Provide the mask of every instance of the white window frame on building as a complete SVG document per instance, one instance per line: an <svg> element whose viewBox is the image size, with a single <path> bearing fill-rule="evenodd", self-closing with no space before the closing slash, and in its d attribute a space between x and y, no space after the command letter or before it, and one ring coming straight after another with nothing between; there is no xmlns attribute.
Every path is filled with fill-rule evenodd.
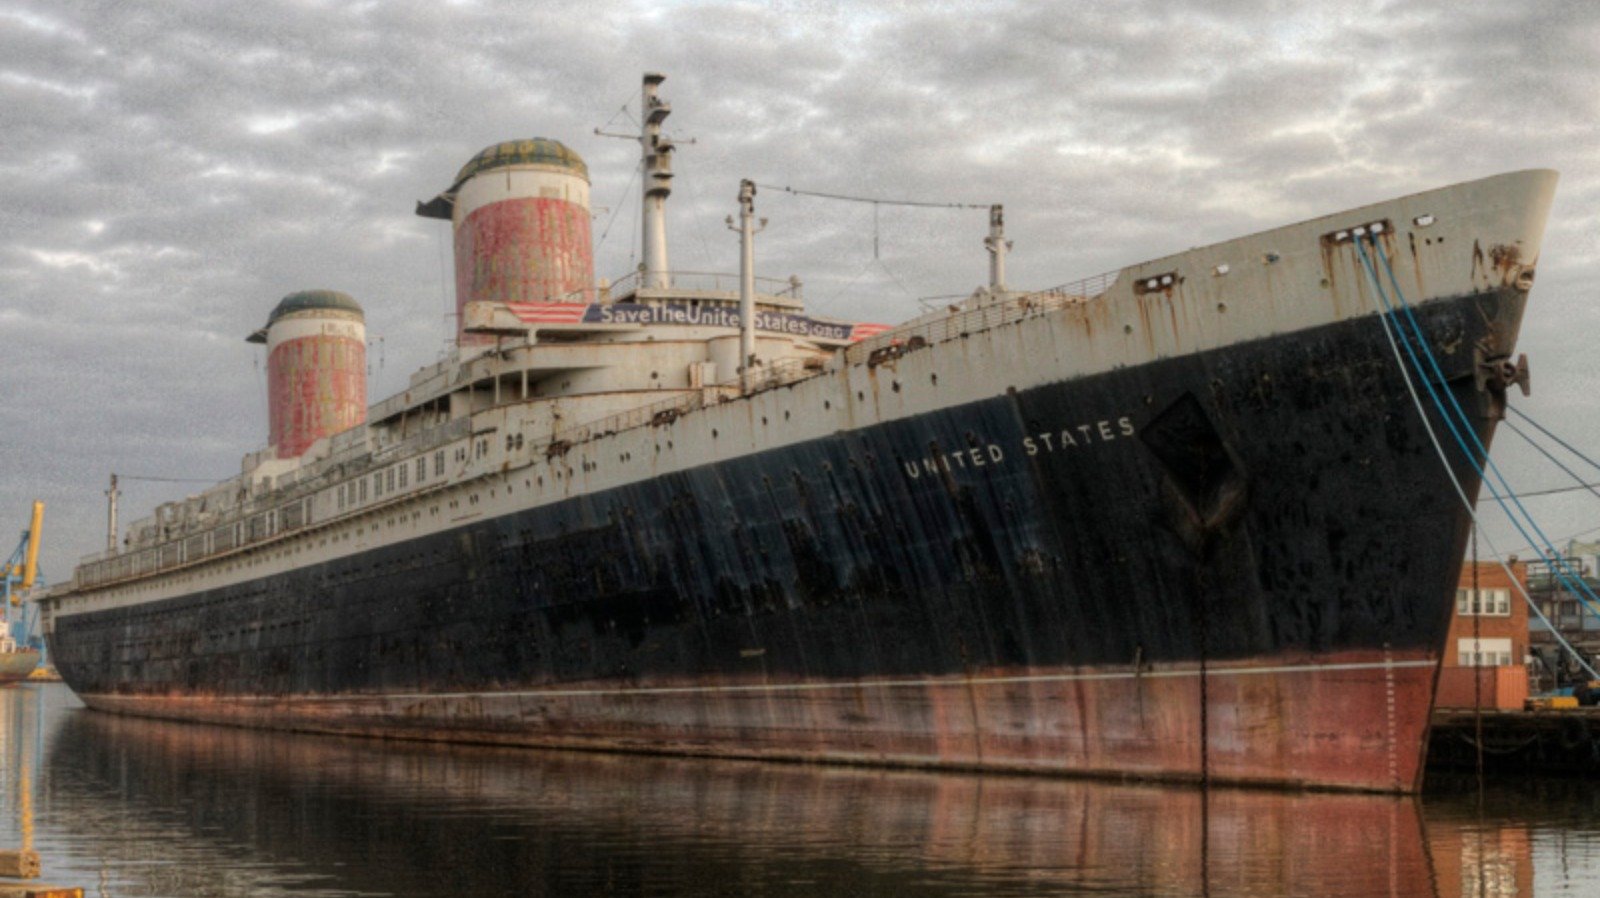
<svg viewBox="0 0 1600 898"><path fill-rule="evenodd" d="M1481 588L1476 591L1478 600L1474 602L1473 589L1457 588L1457 616L1487 616L1510 617L1511 590L1507 588Z"/></svg>
<svg viewBox="0 0 1600 898"><path fill-rule="evenodd" d="M1464 667L1489 667L1508 666L1513 663L1511 639L1507 637L1475 639L1468 637L1458 639L1458 665Z"/></svg>

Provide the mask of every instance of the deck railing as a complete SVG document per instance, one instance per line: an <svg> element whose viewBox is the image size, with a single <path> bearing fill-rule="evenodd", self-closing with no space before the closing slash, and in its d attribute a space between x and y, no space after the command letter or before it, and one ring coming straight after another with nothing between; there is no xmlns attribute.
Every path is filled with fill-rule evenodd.
<svg viewBox="0 0 1600 898"><path fill-rule="evenodd" d="M1112 272L1052 288L980 304L974 308L893 328L854 344L845 350L846 360L852 364L868 362L889 348L896 351L944 342L1044 314L1063 307L1087 302L1100 296L1114 283L1119 272Z"/></svg>

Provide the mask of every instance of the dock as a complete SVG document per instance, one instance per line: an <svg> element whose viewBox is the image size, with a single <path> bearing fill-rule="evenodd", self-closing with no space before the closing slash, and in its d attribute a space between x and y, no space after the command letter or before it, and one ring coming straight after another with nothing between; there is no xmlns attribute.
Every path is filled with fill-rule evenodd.
<svg viewBox="0 0 1600 898"><path fill-rule="evenodd" d="M1509 711L1435 710L1428 750L1428 770L1475 771L1480 754L1485 772L1551 775L1589 775L1600 769L1600 708Z"/></svg>

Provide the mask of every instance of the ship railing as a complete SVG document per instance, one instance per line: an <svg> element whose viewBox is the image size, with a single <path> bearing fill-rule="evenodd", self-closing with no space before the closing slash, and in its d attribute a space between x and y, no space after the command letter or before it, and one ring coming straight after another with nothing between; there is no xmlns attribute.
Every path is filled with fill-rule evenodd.
<svg viewBox="0 0 1600 898"><path fill-rule="evenodd" d="M556 429L546 446L561 451L570 446L640 427L670 424L683 415L710 405L784 386L814 377L825 371L826 359L819 358L792 357L757 366L750 372L730 380L580 424Z"/></svg>
<svg viewBox="0 0 1600 898"><path fill-rule="evenodd" d="M739 385L747 395L785 386L820 375L826 371L826 360L819 357L791 357L756 366L749 372L729 382L729 386Z"/></svg>
<svg viewBox="0 0 1600 898"><path fill-rule="evenodd" d="M1120 270L1046 289L990 301L934 318L921 320L888 330L853 344L845 350L846 361L851 364L871 362L887 351L899 352L957 339L1044 314L1068 306L1088 302L1104 294L1117 279Z"/></svg>
<svg viewBox="0 0 1600 898"><path fill-rule="evenodd" d="M705 390L696 390L580 424L554 429L548 447L568 446L651 424L659 425L673 422L677 417L705 406Z"/></svg>
<svg viewBox="0 0 1600 898"><path fill-rule="evenodd" d="M396 443L379 448L371 453L375 464L387 463L397 456L403 457L422 453L441 445L467 436L471 429L471 418L469 416L454 419L435 427L423 431Z"/></svg>

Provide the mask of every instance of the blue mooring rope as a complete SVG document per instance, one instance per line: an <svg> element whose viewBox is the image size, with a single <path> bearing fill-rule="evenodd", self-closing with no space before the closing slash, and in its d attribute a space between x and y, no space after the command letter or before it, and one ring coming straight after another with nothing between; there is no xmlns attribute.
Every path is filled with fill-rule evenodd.
<svg viewBox="0 0 1600 898"><path fill-rule="evenodd" d="M1375 238L1364 238L1358 234L1355 243L1363 265L1385 310L1379 316L1392 347L1397 349L1396 355L1414 400L1419 399L1410 385L1410 378L1398 353L1398 346L1403 346L1426 389L1435 408L1467 460L1511 522L1547 564L1551 564L1562 584L1579 599L1580 603L1599 618L1600 612L1589 600L1600 600L1582 581L1574 578L1570 571L1511 489L1470 426L1470 422L1453 395L1446 391L1455 414L1445 407L1434 385L1405 332L1398 325L1391 330L1389 318L1398 320L1400 316L1394 304L1390 302L1363 243L1365 239L1372 239L1374 253L1383 259L1391 284L1415 335L1415 340L1420 346L1442 386L1447 382L1442 370L1428 345L1421 327L1404 296L1387 256L1383 253ZM1508 508L1483 467L1478 464L1475 454L1462 437L1456 421L1457 416L1467 430L1489 468L1542 540L1549 551L1548 555L1539 549L1539 543L1532 539L1516 515ZM1532 601L1530 596L1517 584L1524 599L1537 616L1546 623L1552 633L1592 676L1600 676L1565 640ZM1464 502L1467 497L1446 463L1447 472ZM1475 523L1478 517L1468 501L1468 511ZM1443 450L1435 438L1434 444L1443 457ZM1432 429L1424 416L1423 422L1431 434ZM1400 335L1396 344L1395 333ZM1419 401L1418 411L1422 412Z"/></svg>

